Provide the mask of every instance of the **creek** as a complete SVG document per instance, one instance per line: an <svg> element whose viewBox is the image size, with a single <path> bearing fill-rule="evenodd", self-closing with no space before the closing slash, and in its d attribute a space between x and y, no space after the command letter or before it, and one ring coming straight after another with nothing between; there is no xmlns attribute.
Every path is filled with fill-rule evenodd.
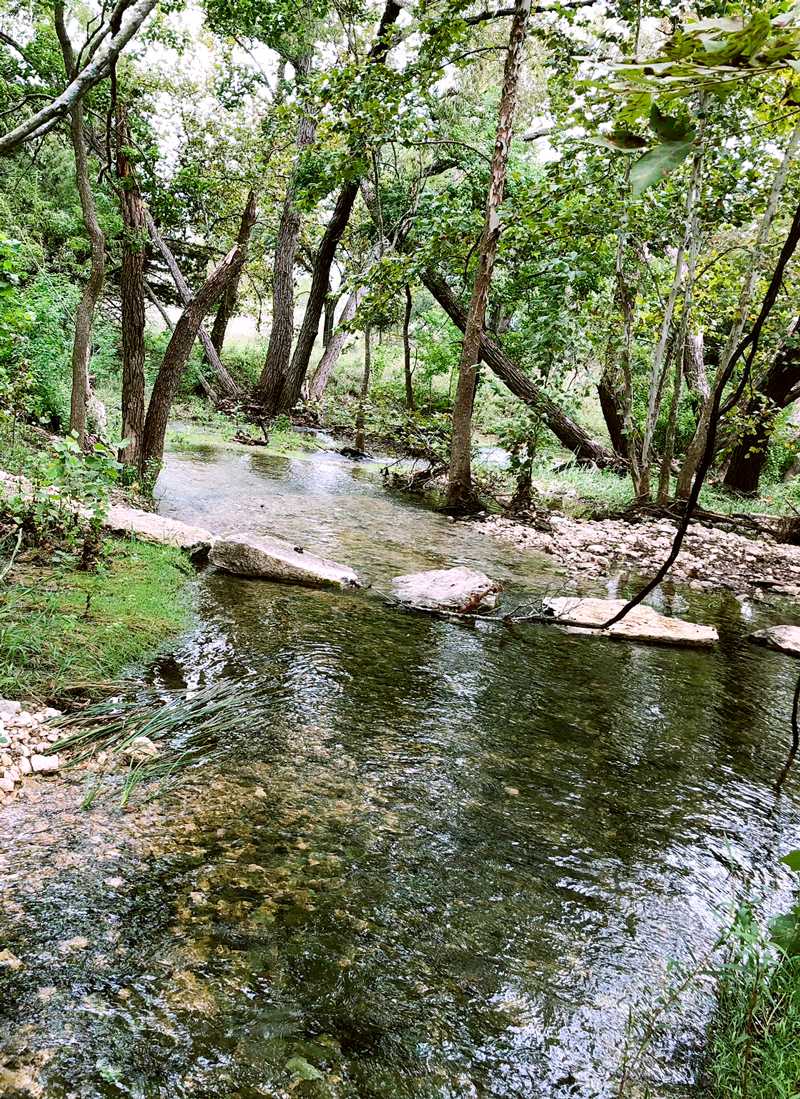
<svg viewBox="0 0 800 1099"><path fill-rule="evenodd" d="M503 581L508 606L567 583L549 561L383 491L377 463L354 464L327 452L292 458L208 444L169 452L157 491L161 513L222 532L268 531L355 568L374 588L365 594L285 587L206 570L197 578L197 622L131 689L145 697L222 681L246 698L249 719L221 752L164 795L124 812L105 802L80 812L81 789L60 783L0 813L0 945L22 964L0 966L0 1091L4 1099L247 1099L308 1096L330 1099L611 1099L629 1032L642 1030L665 984L668 961L702 954L716 938L725 909L746 890L770 912L787 906L791 882L778 857L799 844L796 775L779 796L773 786L785 754L796 663L746 643L749 631L777 620L800 624L794 609L742 607L733 597L667 588L658 607L719 628L721 641L713 653L611 642L529 623L508 628L418 616L383 604L378 596L398 573L467 563ZM712 998L699 990L667 1014L633 1075L638 1095L694 1098ZM572 591L608 595L598 581Z"/></svg>

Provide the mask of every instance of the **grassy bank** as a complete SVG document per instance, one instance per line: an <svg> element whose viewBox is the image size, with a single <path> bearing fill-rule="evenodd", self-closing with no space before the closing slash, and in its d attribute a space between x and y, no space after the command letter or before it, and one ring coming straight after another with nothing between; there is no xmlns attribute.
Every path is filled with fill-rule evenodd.
<svg viewBox="0 0 800 1099"><path fill-rule="evenodd" d="M9 577L0 597L0 696L32 701L102 695L125 668L150 656L164 640L186 626L192 605L186 585L191 566L177 549L129 541L105 540L99 572L89 573L53 563L41 568L21 563Z"/></svg>

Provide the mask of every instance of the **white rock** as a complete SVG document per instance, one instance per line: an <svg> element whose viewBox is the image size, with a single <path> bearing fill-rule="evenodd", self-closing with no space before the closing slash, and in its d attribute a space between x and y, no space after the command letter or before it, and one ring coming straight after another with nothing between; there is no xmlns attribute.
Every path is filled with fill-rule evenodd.
<svg viewBox="0 0 800 1099"><path fill-rule="evenodd" d="M150 542L173 545L183 549L192 550L210 547L213 537L210 531L148 512L118 505L114 505L109 508L105 524L107 528L116 533L133 534L139 539Z"/></svg>
<svg viewBox="0 0 800 1099"><path fill-rule="evenodd" d="M140 762L158 756L159 751L156 745L147 737L142 735L137 737L124 749L125 753L135 760Z"/></svg>
<svg viewBox="0 0 800 1099"><path fill-rule="evenodd" d="M214 540L209 559L212 564L234 574L310 586L360 587L357 575L348 567L322 558L312 553L299 550L291 543L271 536L243 533Z"/></svg>
<svg viewBox="0 0 800 1099"><path fill-rule="evenodd" d="M800 657L800 627L788 625L777 625L752 633L749 639L753 643L781 651L793 656Z"/></svg>
<svg viewBox="0 0 800 1099"><path fill-rule="evenodd" d="M47 734L47 739L50 743L54 743L58 742L61 738L61 733L54 731Z"/></svg>
<svg viewBox="0 0 800 1099"><path fill-rule="evenodd" d="M0 700L0 713L5 716L17 714L21 711L21 703L16 701L4 700Z"/></svg>
<svg viewBox="0 0 800 1099"><path fill-rule="evenodd" d="M0 766L5 768L9 767L13 764L13 760L10 754L6 753L2 753L0 756Z"/></svg>
<svg viewBox="0 0 800 1099"><path fill-rule="evenodd" d="M9 793L13 792L15 785L13 779L2 777L4 778L0 778L0 790Z"/></svg>
<svg viewBox="0 0 800 1099"><path fill-rule="evenodd" d="M465 567L456 567L451 569L434 570L395 577L392 581L392 592L400 602L423 610L446 610L458 612L474 612L493 608L499 602L502 586L484 574Z"/></svg>
<svg viewBox="0 0 800 1099"><path fill-rule="evenodd" d="M47 719L51 719L56 718L62 716L62 711L59 710L52 707L47 707L44 712L44 714Z"/></svg>
<svg viewBox="0 0 800 1099"><path fill-rule="evenodd" d="M29 759L33 772L52 772L59 770L59 759L58 755L54 755L48 756L39 754L35 754Z"/></svg>
<svg viewBox="0 0 800 1099"><path fill-rule="evenodd" d="M634 608L618 623L607 630L591 630L600 635L637 641L654 642L686 647L711 647L718 641L718 635L716 629L661 615L651 607L641 604ZM572 597L558 597L543 600L543 608L561 624L577 627L597 626L607 622L625 606L625 601Z"/></svg>
<svg viewBox="0 0 800 1099"><path fill-rule="evenodd" d="M18 766L19 770L22 775L27 774L32 772L32 767L30 761L27 757L23 756L19 761Z"/></svg>

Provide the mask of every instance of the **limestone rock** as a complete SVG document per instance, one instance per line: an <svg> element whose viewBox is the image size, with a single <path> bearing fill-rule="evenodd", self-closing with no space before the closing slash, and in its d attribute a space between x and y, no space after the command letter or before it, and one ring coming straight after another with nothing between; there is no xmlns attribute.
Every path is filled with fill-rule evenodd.
<svg viewBox="0 0 800 1099"><path fill-rule="evenodd" d="M753 643L783 652L796 657L800 657L800 627L788 625L777 625L752 633L749 639Z"/></svg>
<svg viewBox="0 0 800 1099"><path fill-rule="evenodd" d="M311 586L360 587L357 575L348 567L322 558L312 553L300 550L291 543L272 536L243 533L216 539L211 549L210 562L217 567L238 575Z"/></svg>
<svg viewBox="0 0 800 1099"><path fill-rule="evenodd" d="M144 541L171 545L187 550L208 549L213 541L213 537L210 531L138 509L113 504L109 509L105 525L112 532L120 534L132 534Z"/></svg>
<svg viewBox="0 0 800 1099"><path fill-rule="evenodd" d="M716 629L661 615L651 607L641 604L632 610L618 623L607 630L592 630L600 635L636 641L653 642L685 647L711 647L719 640ZM624 600L608 600L572 597L545 598L543 605L545 612L550 614L561 624L576 627L601 625L620 611L625 604Z"/></svg>
<svg viewBox="0 0 800 1099"><path fill-rule="evenodd" d="M30 757L30 762L33 772L52 772L59 770L59 759L58 755L52 755L48 756L40 754L35 754Z"/></svg>
<svg viewBox="0 0 800 1099"><path fill-rule="evenodd" d="M136 737L124 750L135 762L142 762L159 756L159 748L147 737L143 735Z"/></svg>
<svg viewBox="0 0 800 1099"><path fill-rule="evenodd" d="M475 613L493 608L499 603L502 586L484 574L466 567L456 567L450 569L434 570L395 577L392 581L392 592L401 603L423 610L448 611L460 613Z"/></svg>

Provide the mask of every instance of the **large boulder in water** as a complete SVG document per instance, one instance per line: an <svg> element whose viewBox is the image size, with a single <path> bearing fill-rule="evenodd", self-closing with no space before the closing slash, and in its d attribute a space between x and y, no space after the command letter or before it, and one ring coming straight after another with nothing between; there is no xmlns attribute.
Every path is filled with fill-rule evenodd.
<svg viewBox="0 0 800 1099"><path fill-rule="evenodd" d="M238 575L309 586L360 587L357 575L348 567L322 558L274 536L243 533L214 540L209 559L213 565Z"/></svg>
<svg viewBox="0 0 800 1099"><path fill-rule="evenodd" d="M750 634L749 641L773 649L781 651L795 657L800 657L800 627L788 625L776 625Z"/></svg>
<svg viewBox="0 0 800 1099"><path fill-rule="evenodd" d="M421 610L454 612L459 613L477 613L494 608L498 604L502 587L484 574L466 567L455 567L450 569L428 571L396 577L392 580L392 592L399 602Z"/></svg>
<svg viewBox="0 0 800 1099"><path fill-rule="evenodd" d="M639 604L620 621L608 629L594 629L590 631L603 636L645 642L652 642L685 647L711 647L719 640L716 629L664 616L645 604ZM625 601L575 597L557 597L543 599L543 608L557 623L587 631L587 627L597 627L610 620L626 605Z"/></svg>
<svg viewBox="0 0 800 1099"><path fill-rule="evenodd" d="M106 528L117 534L131 535L143 541L176 546L184 550L196 552L208 552L214 537L208 530L138 509L120 505L113 505L108 508L105 524Z"/></svg>

